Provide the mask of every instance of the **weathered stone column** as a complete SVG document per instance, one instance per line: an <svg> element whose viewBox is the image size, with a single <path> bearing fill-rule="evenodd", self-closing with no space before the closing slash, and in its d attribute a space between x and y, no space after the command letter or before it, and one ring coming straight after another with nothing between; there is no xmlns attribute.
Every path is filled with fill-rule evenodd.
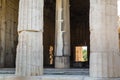
<svg viewBox="0 0 120 80"><path fill-rule="evenodd" d="M69 15L69 0L56 0L56 26L55 39L56 37L55 42L55 68L69 68L70 66L70 57L69 59L70 55L70 25L69 20L70 22Z"/></svg>
<svg viewBox="0 0 120 80"><path fill-rule="evenodd" d="M43 3L44 5L43 0L20 0L19 9L19 14L18 29L19 37L18 41L19 39L17 50L16 69L16 75L19 76L38 76L42 74L43 74Z"/></svg>
<svg viewBox="0 0 120 80"><path fill-rule="evenodd" d="M117 11L117 0L90 0L90 46L91 50L90 57L90 76L93 77L120 77L120 59L119 46L118 31L117 20L118 22Z"/></svg>
<svg viewBox="0 0 120 80"><path fill-rule="evenodd" d="M4 0L0 2L0 4L3 4L0 6L1 8L1 13L0 17L1 15L0 20L1 25L0 28L1 26L0 33L0 68L4 68L5 66L5 40L6 30L5 32L6 28L6 0Z"/></svg>

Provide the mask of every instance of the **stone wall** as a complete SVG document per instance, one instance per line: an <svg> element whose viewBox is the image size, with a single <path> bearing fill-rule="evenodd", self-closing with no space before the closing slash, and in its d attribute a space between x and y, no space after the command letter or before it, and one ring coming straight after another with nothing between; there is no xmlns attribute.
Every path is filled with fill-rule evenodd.
<svg viewBox="0 0 120 80"><path fill-rule="evenodd" d="M4 42L4 34L5 30L4 32L5 28L4 30L4 24L2 24L4 20L3 21L4 17L1 15L4 14L3 10L4 8L2 2L2 0L0 0L0 45L1 43L0 48L0 67L1 67L5 66L3 65L4 61L4 57L3 59L4 53L4 47L3 49L4 45L5 44L1 44Z"/></svg>
<svg viewBox="0 0 120 80"><path fill-rule="evenodd" d="M2 50L0 57L1 59L2 57L1 62L1 67L15 67L15 57L16 53L17 39L18 37L17 32L18 16L18 2L19 4L18 0L0 0L1 3L2 1L2 5L0 6L1 14L0 13L1 19L0 18L1 22L0 20L1 24L0 26L1 32L0 30L1 34L0 38L1 45L1 52Z"/></svg>

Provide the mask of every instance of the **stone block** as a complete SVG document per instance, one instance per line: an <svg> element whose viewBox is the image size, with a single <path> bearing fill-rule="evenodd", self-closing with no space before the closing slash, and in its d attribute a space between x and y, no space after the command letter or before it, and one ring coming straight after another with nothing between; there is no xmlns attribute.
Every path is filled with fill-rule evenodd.
<svg viewBox="0 0 120 80"><path fill-rule="evenodd" d="M55 68L59 68L60 69L65 68L69 68L70 66L70 60L69 56L58 56L60 57L55 57Z"/></svg>
<svg viewBox="0 0 120 80"><path fill-rule="evenodd" d="M17 48L17 53L16 68L16 75L21 76L37 76L42 74L43 72L43 39L42 32L30 32L24 31L20 33L19 34L19 40Z"/></svg>

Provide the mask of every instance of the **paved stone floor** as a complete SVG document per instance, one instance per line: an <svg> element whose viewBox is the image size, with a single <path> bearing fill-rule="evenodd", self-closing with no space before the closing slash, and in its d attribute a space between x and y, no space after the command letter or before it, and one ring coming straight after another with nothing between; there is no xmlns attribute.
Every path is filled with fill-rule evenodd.
<svg viewBox="0 0 120 80"><path fill-rule="evenodd" d="M44 69L44 75L80 75L84 76L89 75L89 70L87 69L55 69L49 68L51 69ZM4 74L2 75L7 74L11 75L15 74L15 69L13 68L4 68L2 69L1 67L0 72L1 75Z"/></svg>
<svg viewBox="0 0 120 80"><path fill-rule="evenodd" d="M6 68L7 69L3 68L5 69L0 69L0 80L120 80L120 78L93 78L89 77L89 70L87 69L44 69L44 75L42 76L25 77L15 76L14 72L15 74L15 69L10 68L12 69Z"/></svg>

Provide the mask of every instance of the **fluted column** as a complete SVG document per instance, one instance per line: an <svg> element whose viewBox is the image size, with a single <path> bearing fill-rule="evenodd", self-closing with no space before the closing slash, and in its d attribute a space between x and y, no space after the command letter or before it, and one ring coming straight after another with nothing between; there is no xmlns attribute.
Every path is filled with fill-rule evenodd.
<svg viewBox="0 0 120 80"><path fill-rule="evenodd" d="M69 20L70 22L69 15L69 0L56 0L56 26L55 39L56 37L55 42L55 68L69 68L70 66L70 25Z"/></svg>
<svg viewBox="0 0 120 80"><path fill-rule="evenodd" d="M16 75L19 76L38 76L43 74L43 3L44 5L43 0L20 0L19 5L19 13L18 30L19 37L18 41L19 40L17 48L17 52L16 67Z"/></svg>
<svg viewBox="0 0 120 80"><path fill-rule="evenodd" d="M0 34L0 68L4 68L5 66L5 42L6 30L5 32L6 28L6 0L4 0L0 2L2 4L1 7L1 14L2 16L0 18L1 25Z"/></svg>
<svg viewBox="0 0 120 80"><path fill-rule="evenodd" d="M117 0L90 0L90 46L91 50L90 57L90 76L93 77L120 77L120 59L119 46L118 31L117 20L118 22L117 11Z"/></svg>

